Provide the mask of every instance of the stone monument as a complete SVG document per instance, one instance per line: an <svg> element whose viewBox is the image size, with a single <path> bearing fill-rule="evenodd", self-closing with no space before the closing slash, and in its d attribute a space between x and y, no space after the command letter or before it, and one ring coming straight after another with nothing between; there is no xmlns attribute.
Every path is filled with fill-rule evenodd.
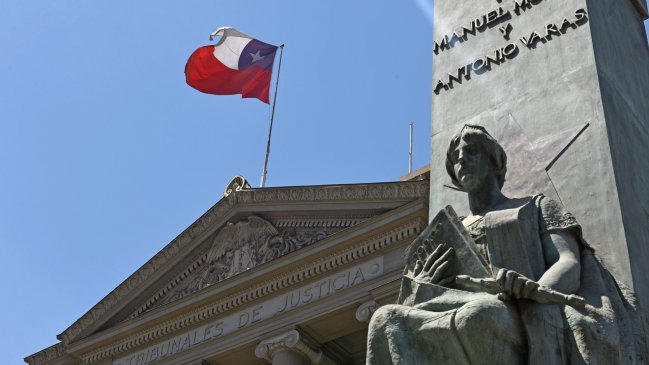
<svg viewBox="0 0 649 365"><path fill-rule="evenodd" d="M436 1L433 55L432 137L430 213L431 223L406 252L406 265L397 304L383 306L376 311L369 325L367 365L400 364L649 364L649 323L643 308L649 307L649 176L649 161L644 157L649 141L649 49L642 21L648 17L646 0L460 0Z"/></svg>
<svg viewBox="0 0 649 365"><path fill-rule="evenodd" d="M645 0L456 0L435 2L433 62L431 190L430 217L450 203L460 215L468 215L465 193L455 191L443 165L448 141L465 124L484 125L503 146L510 157L510 168L503 192L511 198L541 193L561 203L576 217L583 227L584 236L616 278L633 289L645 306L649 306L649 271L645 268L649 260L649 160L645 157L649 143L649 52L643 21L648 15Z"/></svg>

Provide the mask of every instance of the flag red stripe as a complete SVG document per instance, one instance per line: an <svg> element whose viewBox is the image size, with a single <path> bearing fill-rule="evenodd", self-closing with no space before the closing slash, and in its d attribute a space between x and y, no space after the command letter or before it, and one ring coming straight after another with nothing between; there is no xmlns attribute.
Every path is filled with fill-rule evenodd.
<svg viewBox="0 0 649 365"><path fill-rule="evenodd" d="M269 88L271 77L271 71L255 66L248 67L242 70L234 70L222 64L213 54L214 46L205 46L196 50L190 57L185 68L186 80L187 84L200 91L208 94L225 95L241 94L245 98L257 98L266 103L269 103Z"/></svg>

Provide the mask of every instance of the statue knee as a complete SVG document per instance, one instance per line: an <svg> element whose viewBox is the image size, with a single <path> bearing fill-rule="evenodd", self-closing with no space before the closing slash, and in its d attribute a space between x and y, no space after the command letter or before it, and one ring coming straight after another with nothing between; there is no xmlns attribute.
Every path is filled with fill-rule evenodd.
<svg viewBox="0 0 649 365"><path fill-rule="evenodd" d="M369 326L370 330L377 329L385 328L389 324L399 320L404 317L405 313L409 308L401 305L393 304L388 304L377 309L372 316Z"/></svg>
<svg viewBox="0 0 649 365"><path fill-rule="evenodd" d="M456 328L460 331L483 331L486 329L498 329L498 332L503 331L513 331L518 332L520 319L516 310L509 305L495 298L492 300L490 299L473 302L458 309L455 320Z"/></svg>

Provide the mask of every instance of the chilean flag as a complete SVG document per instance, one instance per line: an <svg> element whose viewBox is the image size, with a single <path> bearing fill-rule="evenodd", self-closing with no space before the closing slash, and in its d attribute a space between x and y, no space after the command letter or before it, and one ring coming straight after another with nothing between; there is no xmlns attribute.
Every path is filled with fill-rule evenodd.
<svg viewBox="0 0 649 365"><path fill-rule="evenodd" d="M274 59L278 47L254 39L232 28L225 27L219 29L211 35L222 36L217 44L198 48L189 58L185 67L186 83L192 87L204 93L222 95L242 94L242 98L257 98L268 104L269 100L269 91Z"/></svg>

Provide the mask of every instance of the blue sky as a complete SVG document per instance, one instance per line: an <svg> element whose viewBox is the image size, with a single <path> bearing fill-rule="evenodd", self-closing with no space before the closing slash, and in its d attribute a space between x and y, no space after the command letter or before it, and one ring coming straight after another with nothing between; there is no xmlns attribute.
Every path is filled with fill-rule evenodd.
<svg viewBox="0 0 649 365"><path fill-rule="evenodd" d="M185 86L183 70L187 58L195 48L208 44L208 34L220 26L230 25L265 42L285 45L267 186L279 186L394 181L407 172L408 122L415 122L414 165L418 167L428 163L430 124L432 26L430 0L386 1L186 1L165 3L157 1L0 1L0 246L0 267L5 287L0 309L0 351L4 363L21 364L22 358L57 342L54 338L221 198L225 186L237 173L246 176L255 187L260 183L270 108L257 100L205 95Z"/></svg>

